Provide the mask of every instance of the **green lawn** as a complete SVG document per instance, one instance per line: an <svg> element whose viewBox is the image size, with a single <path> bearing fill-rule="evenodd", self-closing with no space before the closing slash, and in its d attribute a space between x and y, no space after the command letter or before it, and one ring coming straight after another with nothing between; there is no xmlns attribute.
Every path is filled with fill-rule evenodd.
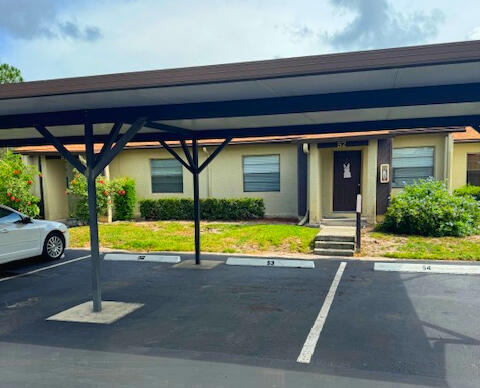
<svg viewBox="0 0 480 388"><path fill-rule="evenodd" d="M206 252L239 253L259 254L269 252L282 254L312 253L313 240L319 229L298 226L290 224L265 223L202 222L201 227L202 237L201 242L202 250ZM401 236L364 230L362 240L362 256L414 259L449 260L480 260L480 236L461 238L448 237L436 238L413 236ZM177 221L162 221L160 222L129 222L109 224L100 224L99 229L101 246L105 248L127 250L139 252L162 251L194 251L193 233L194 235L193 222ZM89 247L89 227L70 228L71 247Z"/></svg>
<svg viewBox="0 0 480 388"><path fill-rule="evenodd" d="M394 258L417 259L446 260L480 260L480 236L474 236L462 238L450 237L443 237L439 238L414 236L400 236L376 232L368 232L364 234L364 249L362 253L369 256L381 256Z"/></svg>
<svg viewBox="0 0 480 388"><path fill-rule="evenodd" d="M201 241L201 249L206 252L243 253L275 252L290 253L311 253L313 240L319 229L286 224L234 223L224 223L202 222L201 227L202 236ZM101 246L107 248L147 252L152 251L194 251L194 228L192 222L161 221L163 222L147 222L103 224L99 225L99 234ZM70 229L71 247L89 247L89 227L76 227Z"/></svg>

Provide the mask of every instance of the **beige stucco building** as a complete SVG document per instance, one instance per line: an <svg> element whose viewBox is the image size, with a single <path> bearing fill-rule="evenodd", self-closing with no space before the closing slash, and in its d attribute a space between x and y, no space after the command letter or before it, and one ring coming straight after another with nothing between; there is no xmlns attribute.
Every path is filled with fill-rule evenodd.
<svg viewBox="0 0 480 388"><path fill-rule="evenodd" d="M234 139L200 175L200 196L220 198L259 197L264 199L267 217L301 219L308 211L310 224L319 224L327 217L353 217L357 193L362 195L362 212L368 223L374 223L384 214L390 195L394 195L407 183L430 176L445 181L450 191L467 183L480 184L480 134L470 128L440 128L399 131L382 131L262 138ZM157 143L130 143L112 162L108 168L110 178L129 176L136 180L138 198L191 197L193 193L192 175ZM53 147L24 147L17 149L27 160L41 167L43 178L34 190L42 199L44 216L48 219L63 220L70 216L71 200L65 193L72 171L67 162L60 158ZM219 141L201 141L200 162L204 161L215 149ZM70 146L70 150L81 157L84 150L79 146Z"/></svg>

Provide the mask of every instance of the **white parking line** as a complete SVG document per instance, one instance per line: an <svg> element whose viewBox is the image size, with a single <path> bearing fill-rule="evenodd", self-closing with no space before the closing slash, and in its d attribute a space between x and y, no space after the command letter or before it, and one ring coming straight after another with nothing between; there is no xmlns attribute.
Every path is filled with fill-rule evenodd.
<svg viewBox="0 0 480 388"><path fill-rule="evenodd" d="M297 359L297 362L302 363L309 363L314 352L322 330L331 306L342 275L346 266L346 262L341 262L341 263L333 280L324 302L315 322L311 330Z"/></svg>
<svg viewBox="0 0 480 388"><path fill-rule="evenodd" d="M86 259L90 257L90 255L89 255L81 257L55 264L50 266L44 267L24 273L12 276L11 277L1 278L0 281L1 282L14 279L17 278L26 276L43 271L61 266L71 263Z"/></svg>

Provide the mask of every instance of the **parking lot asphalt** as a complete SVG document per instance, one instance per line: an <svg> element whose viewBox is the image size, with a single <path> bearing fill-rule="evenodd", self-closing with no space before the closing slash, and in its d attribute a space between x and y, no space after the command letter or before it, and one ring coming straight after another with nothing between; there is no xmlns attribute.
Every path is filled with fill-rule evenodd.
<svg viewBox="0 0 480 388"><path fill-rule="evenodd" d="M310 362L300 364L297 359L326 299L341 260L317 260L315 269L219 266L201 271L148 262L104 262L102 272L103 300L143 303L143 307L110 325L47 321L46 318L90 299L90 262L86 251L69 250L58 263L32 259L0 266L0 386L71 387L76 386L235 387L313 387L320 386L353 387L418 386L451 387L477 387L480 380L480 276L389 272L373 272L373 262L348 261L341 277ZM204 255L208 260L225 260L222 256ZM191 255L181 255L183 259L191 259Z"/></svg>

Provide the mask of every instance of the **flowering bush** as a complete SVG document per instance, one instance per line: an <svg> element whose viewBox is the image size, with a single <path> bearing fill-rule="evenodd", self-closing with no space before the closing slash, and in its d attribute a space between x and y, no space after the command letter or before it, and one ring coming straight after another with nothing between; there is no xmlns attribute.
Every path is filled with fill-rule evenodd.
<svg viewBox="0 0 480 388"><path fill-rule="evenodd" d="M134 180L128 177L124 177L113 181L112 186L114 189L114 216L116 220L131 220L134 215L134 210L136 202L136 185Z"/></svg>
<svg viewBox="0 0 480 388"><path fill-rule="evenodd" d="M96 180L97 214L101 216L107 215L108 207L113 205L115 210L115 218L119 220L128 220L133 218L133 213L136 200L136 196L135 181L130 178L124 178L108 181L100 175ZM75 170L74 177L69 183L69 188L66 193L74 196L76 200L72 216L87 223L89 219L88 200L87 190L88 190L86 177Z"/></svg>
<svg viewBox="0 0 480 388"><path fill-rule="evenodd" d="M0 156L0 203L17 210L32 217L38 216L40 211L38 205L39 199L31 193L32 186L35 182L35 178L40 175L37 169L33 166L28 166L23 163L20 155L11 152L7 152Z"/></svg>
<svg viewBox="0 0 480 388"><path fill-rule="evenodd" d="M393 197L386 214L384 222L378 228L388 232L404 234L431 236L465 236L480 233L480 204L471 196L460 196L449 193L443 182L430 179L420 181L411 185L406 186L403 191Z"/></svg>
<svg viewBox="0 0 480 388"><path fill-rule="evenodd" d="M88 201L88 194L87 180L85 176L74 169L74 178L69 183L69 187L66 192L67 194L72 195L76 198L76 202L74 206L73 217L83 221L88 222L89 218ZM104 177L100 176L96 178L97 213L100 215L104 215L107 213L108 207L112 202L111 195L114 190L111 183L106 181Z"/></svg>

